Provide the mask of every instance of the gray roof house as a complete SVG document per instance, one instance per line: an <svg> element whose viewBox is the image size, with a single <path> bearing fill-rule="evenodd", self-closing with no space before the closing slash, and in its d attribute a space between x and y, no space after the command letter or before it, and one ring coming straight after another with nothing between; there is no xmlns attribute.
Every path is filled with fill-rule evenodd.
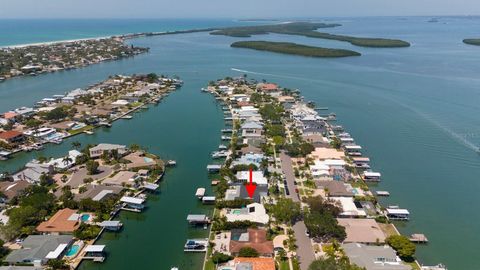
<svg viewBox="0 0 480 270"><path fill-rule="evenodd" d="M404 265L398 256L397 256L395 251L389 246L377 246L365 245L357 243L349 243L347 244L342 244L342 247L345 253L349 258L351 262L355 264L368 270L410 270L410 267L405 264Z"/></svg>
<svg viewBox="0 0 480 270"><path fill-rule="evenodd" d="M101 156L104 152L105 151L110 151L117 150L120 155L126 154L127 150L125 145L111 144L105 143L101 143L96 146L89 149L91 159L92 158L97 158Z"/></svg>
<svg viewBox="0 0 480 270"><path fill-rule="evenodd" d="M64 253L73 241L73 237L68 235L30 235L22 242L22 249L14 250L6 257L5 261L11 264L22 263L31 263L35 266L39 266L45 264L50 259L58 259L62 257Z"/></svg>

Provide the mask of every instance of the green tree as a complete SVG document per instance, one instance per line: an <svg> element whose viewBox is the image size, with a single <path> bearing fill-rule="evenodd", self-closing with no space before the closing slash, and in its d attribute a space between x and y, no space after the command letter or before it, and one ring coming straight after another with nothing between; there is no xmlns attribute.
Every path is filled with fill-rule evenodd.
<svg viewBox="0 0 480 270"><path fill-rule="evenodd" d="M330 257L328 258L320 258L312 262L309 267L308 270L364 270L366 269L353 264L350 263L347 257L343 257L339 259L335 259L334 257Z"/></svg>
<svg viewBox="0 0 480 270"><path fill-rule="evenodd" d="M47 265L48 268L46 269L57 270L62 270L71 268L67 265L67 264L65 260L55 259L50 259L52 260L48 260Z"/></svg>
<svg viewBox="0 0 480 270"><path fill-rule="evenodd" d="M410 241L406 236L400 235L391 235L393 236L389 236L386 240L386 243L390 245L393 249L395 249L399 257L409 260L411 260L416 252L416 248L415 244Z"/></svg>
<svg viewBox="0 0 480 270"><path fill-rule="evenodd" d="M271 208L272 213L276 220L282 223L288 224L292 224L301 217L301 208L300 203L296 202L293 202L293 200L289 198L279 198L276 204L274 204Z"/></svg>
<svg viewBox="0 0 480 270"><path fill-rule="evenodd" d="M97 173L98 172L99 164L97 161L92 160L88 160L86 163L86 168L88 172L89 175L93 175Z"/></svg>
<svg viewBox="0 0 480 270"><path fill-rule="evenodd" d="M238 256L241 257L258 257L259 255L258 251L255 249L251 247L244 247L240 249L239 252Z"/></svg>
<svg viewBox="0 0 480 270"><path fill-rule="evenodd" d="M223 253L217 252L216 252L212 254L212 259L213 263L217 264L224 263L229 261L234 258L233 257Z"/></svg>

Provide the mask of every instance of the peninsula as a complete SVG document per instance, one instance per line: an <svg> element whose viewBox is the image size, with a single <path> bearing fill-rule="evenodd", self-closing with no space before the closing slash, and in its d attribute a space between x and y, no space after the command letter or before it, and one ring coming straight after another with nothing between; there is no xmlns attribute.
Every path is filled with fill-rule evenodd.
<svg viewBox="0 0 480 270"><path fill-rule="evenodd" d="M76 89L66 93L47 97L39 101L32 107L22 107L0 114L0 160L10 158L14 152L39 150L46 144L50 143L61 144L64 138L77 135L82 133L93 134L93 129L97 127L110 127L112 122L121 119L130 119L132 113L143 108L148 109L147 104L152 103L158 103L162 98L182 85L182 81L157 75L152 74L128 76L118 75L84 89Z"/></svg>
<svg viewBox="0 0 480 270"><path fill-rule="evenodd" d="M106 61L129 57L150 51L146 48L125 45L123 37L111 37L110 38L90 39L72 41L48 43L35 45L19 46L0 48L0 82L13 77L25 75L34 75L82 67Z"/></svg>
<svg viewBox="0 0 480 270"><path fill-rule="evenodd" d="M357 52L349 50L324 48L304 45L294 43L284 42L255 41L239 41L231 44L231 47L238 48L245 48L257 50L274 52L279 53L297 55L312 57L332 58L341 57L356 56L360 56L361 54Z"/></svg>
<svg viewBox="0 0 480 270"><path fill-rule="evenodd" d="M480 46L480 39L465 39L462 41L466 44Z"/></svg>
<svg viewBox="0 0 480 270"><path fill-rule="evenodd" d="M395 221L409 221L410 212L397 206L382 207L378 201L378 196L386 196L387 192L372 192L369 184L383 180L380 173L373 171L370 159L364 155L363 149L343 127L335 124L336 115L332 113L321 115L315 104L304 100L299 91L281 87L275 83L261 82L243 76L212 81L202 91L212 93L222 105L226 123L230 128L222 130L222 139L230 142L214 155L223 154L223 164L209 165L206 170L215 175L215 197L203 195L205 189L199 188L196 195L205 203L215 201L215 210L212 218L192 216L188 221L194 226L212 223L208 241L187 240L186 251L206 252L204 270L237 269L241 266L248 266L252 269L291 269L349 269L353 270L370 269L377 265L378 258L388 262L389 269L407 270L421 268L415 258L416 243L427 243L427 238L422 234L414 234L409 237L401 235L394 225ZM421 269L447 269L440 265Z"/></svg>
<svg viewBox="0 0 480 270"><path fill-rule="evenodd" d="M0 175L0 190L2 194L2 210L0 231L1 237L8 242L0 248L3 263L7 265L21 265L30 269L75 269L84 259L102 263L106 258L106 246L94 243L104 231L120 231L123 226L120 220L113 220L120 211L141 212L145 209L147 194L156 192L159 187L158 183L163 177L167 163L155 155L147 152L139 145L133 144L128 147L126 145L103 143L83 146L77 142L72 144L73 148L65 156L51 159L41 158L29 162L19 171Z"/></svg>
<svg viewBox="0 0 480 270"><path fill-rule="evenodd" d="M252 35L256 35L272 33L280 34L295 35L308 37L334 40L348 42L354 45L364 47L389 48L402 47L409 47L410 43L401 40L395 39L374 38L356 37L341 35L337 35L315 31L318 30L316 29L337 27L341 24L310 23L312 22L293 22L289 23L268 25L235 27L226 28L211 32L212 35L223 35L235 37L251 37Z"/></svg>

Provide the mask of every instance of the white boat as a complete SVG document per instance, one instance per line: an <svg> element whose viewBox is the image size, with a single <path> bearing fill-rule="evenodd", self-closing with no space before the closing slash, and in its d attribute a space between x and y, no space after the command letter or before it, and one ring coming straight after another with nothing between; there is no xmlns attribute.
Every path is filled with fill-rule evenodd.
<svg viewBox="0 0 480 270"><path fill-rule="evenodd" d="M177 267L172 267L171 270L179 270L179 268Z"/></svg>
<svg viewBox="0 0 480 270"><path fill-rule="evenodd" d="M84 133L90 135L94 134L94 132L90 130L85 130Z"/></svg>
<svg viewBox="0 0 480 270"><path fill-rule="evenodd" d="M120 118L125 119L131 119L134 117L130 115L125 115Z"/></svg>
<svg viewBox="0 0 480 270"><path fill-rule="evenodd" d="M174 160L168 160L167 163L168 166L176 166L176 161Z"/></svg>

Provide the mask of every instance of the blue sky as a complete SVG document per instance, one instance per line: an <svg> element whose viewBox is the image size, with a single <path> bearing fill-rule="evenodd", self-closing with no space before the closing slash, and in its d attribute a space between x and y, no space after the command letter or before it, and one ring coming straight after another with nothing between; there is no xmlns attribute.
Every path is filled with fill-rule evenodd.
<svg viewBox="0 0 480 270"><path fill-rule="evenodd" d="M248 18L303 17L340 16L382 16L399 15L403 16L412 15L480 15L480 0L474 0L234 0L85 0L0 0L0 18Z"/></svg>

